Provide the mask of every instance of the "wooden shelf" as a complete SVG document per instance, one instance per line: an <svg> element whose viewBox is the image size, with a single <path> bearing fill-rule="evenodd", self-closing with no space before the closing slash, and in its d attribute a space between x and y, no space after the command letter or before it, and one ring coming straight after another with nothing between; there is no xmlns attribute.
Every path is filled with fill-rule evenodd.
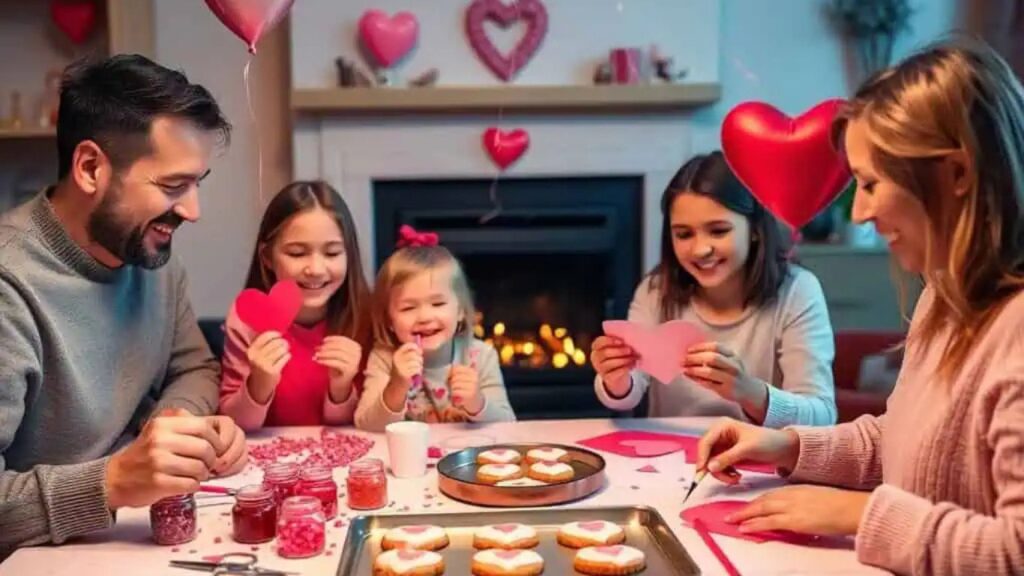
<svg viewBox="0 0 1024 576"><path fill-rule="evenodd" d="M0 140L12 139L33 139L54 138L56 135L55 128L24 127L18 129L0 128Z"/></svg>
<svg viewBox="0 0 1024 576"><path fill-rule="evenodd" d="M719 84L679 84L626 86L607 85L593 86L510 86L488 87L366 88L305 89L292 90L291 108L301 114L361 115L382 114L441 114L491 112L500 107L507 111L518 111L540 113L636 113L685 109L710 104L718 100L720 93Z"/></svg>

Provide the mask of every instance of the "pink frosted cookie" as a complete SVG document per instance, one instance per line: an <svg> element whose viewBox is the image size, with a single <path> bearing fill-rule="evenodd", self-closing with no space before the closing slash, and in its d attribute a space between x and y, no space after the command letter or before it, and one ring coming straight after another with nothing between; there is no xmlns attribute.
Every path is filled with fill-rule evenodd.
<svg viewBox="0 0 1024 576"><path fill-rule="evenodd" d="M564 449L553 447L542 447L529 450L526 455L526 461L531 464L535 462L544 461L571 462L571 455Z"/></svg>
<svg viewBox="0 0 1024 576"><path fill-rule="evenodd" d="M574 470L570 465L563 462L551 461L542 461L531 464L528 469L527 475L533 479L548 483L553 483L571 480L574 476Z"/></svg>
<svg viewBox="0 0 1024 576"><path fill-rule="evenodd" d="M443 528L433 525L412 525L403 526L389 530L383 538L381 545L384 550L399 549L438 550L448 546L449 540L447 533Z"/></svg>
<svg viewBox="0 0 1024 576"><path fill-rule="evenodd" d="M477 456L476 462L481 465L490 464L517 464L521 461L522 456L518 451L511 449L492 449L481 452Z"/></svg>
<svg viewBox="0 0 1024 576"><path fill-rule="evenodd" d="M574 561L575 570L584 574L606 576L625 576L643 571L646 564L645 553L633 547L621 545L582 548L577 551Z"/></svg>
<svg viewBox="0 0 1024 576"><path fill-rule="evenodd" d="M523 470L518 464L487 464L477 468L477 480L483 483L490 484L495 484L502 481L520 478L523 476Z"/></svg>
<svg viewBox="0 0 1024 576"><path fill-rule="evenodd" d="M560 528L557 534L557 540L561 545L573 548L583 548L589 546L620 544L625 541L625 533L622 527L611 522L600 520L595 521L575 522L567 523Z"/></svg>
<svg viewBox="0 0 1024 576"><path fill-rule="evenodd" d="M507 550L493 549L478 552L473 556L471 569L474 576L535 576L541 574L544 568L544 560L539 554L531 550Z"/></svg>
<svg viewBox="0 0 1024 576"><path fill-rule="evenodd" d="M493 548L510 549L533 548L539 544L539 538L536 530L529 526L517 523L508 523L485 526L477 530L474 535L474 547L478 549L489 549Z"/></svg>
<svg viewBox="0 0 1024 576"><path fill-rule="evenodd" d="M374 576L438 576L444 573L445 567L443 558L440 554L430 551L407 549L398 549L384 552L377 556L374 563Z"/></svg>

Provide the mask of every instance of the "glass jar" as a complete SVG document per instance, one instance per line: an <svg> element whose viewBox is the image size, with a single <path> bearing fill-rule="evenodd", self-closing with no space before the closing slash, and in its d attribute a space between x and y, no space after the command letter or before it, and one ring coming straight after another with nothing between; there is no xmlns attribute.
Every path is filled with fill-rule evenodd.
<svg viewBox="0 0 1024 576"><path fill-rule="evenodd" d="M197 534L197 507L195 499L192 493L160 499L150 506L150 521L153 540L159 545L179 545L193 540Z"/></svg>
<svg viewBox="0 0 1024 576"><path fill-rule="evenodd" d="M282 463L278 462L267 466L264 470L264 477L263 484L274 491L276 502L279 508L284 500L295 495L299 480L299 466L295 463Z"/></svg>
<svg viewBox="0 0 1024 576"><path fill-rule="evenodd" d="M366 510L382 508L387 505L387 479L382 459L369 458L354 462L350 465L347 480L347 495L349 508L356 510Z"/></svg>
<svg viewBox="0 0 1024 576"><path fill-rule="evenodd" d="M285 500L282 504L278 520L277 531L277 553L284 558L306 558L322 553L325 545L325 521L321 502L318 498L310 496L293 496Z"/></svg>
<svg viewBox="0 0 1024 576"><path fill-rule="evenodd" d="M278 517L278 509L274 491L268 486L258 484L243 487L237 491L235 504L232 510L233 537L236 542L248 544L256 544L270 541L275 537Z"/></svg>
<svg viewBox="0 0 1024 576"><path fill-rule="evenodd" d="M322 503L324 514L327 519L333 519L337 513L338 488L333 478L331 468L324 466L312 466L301 470L297 491L297 495L313 496L319 499Z"/></svg>

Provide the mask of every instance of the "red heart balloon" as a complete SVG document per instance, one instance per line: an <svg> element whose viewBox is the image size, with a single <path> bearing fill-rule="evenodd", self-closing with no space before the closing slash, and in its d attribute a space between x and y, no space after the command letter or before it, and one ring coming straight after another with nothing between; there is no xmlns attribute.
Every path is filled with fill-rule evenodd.
<svg viewBox="0 0 1024 576"><path fill-rule="evenodd" d="M361 18L359 24L360 37L367 48L373 55L379 64L386 68L390 67L407 54L415 45L418 37L419 25L415 16L408 12L400 12L391 17L379 10L369 10Z"/></svg>
<svg viewBox="0 0 1024 576"><path fill-rule="evenodd" d="M256 46L262 35L278 23L290 9L295 0L206 0L207 5L217 18L230 30L245 42L251 53L255 54Z"/></svg>
<svg viewBox="0 0 1024 576"><path fill-rule="evenodd" d="M54 0L50 6L52 19L58 28L75 44L82 44L93 31L96 25L96 16L97 8L93 0Z"/></svg>
<svg viewBox="0 0 1024 576"><path fill-rule="evenodd" d="M842 193L851 178L845 158L831 145L829 132L832 122L844 100L832 99L820 103L795 119L789 117L770 105L760 102L745 102L732 109L724 119L721 131L723 153L732 170L770 212L796 230L803 226Z"/></svg>
<svg viewBox="0 0 1024 576"><path fill-rule="evenodd" d="M483 144L493 161L501 170L505 170L525 153L529 146L530 140L529 135L524 129L518 129L506 132L490 126L483 134Z"/></svg>
<svg viewBox="0 0 1024 576"><path fill-rule="evenodd" d="M259 290L251 288L243 290L235 300L235 309L240 319L257 333L262 333L268 331L284 332L292 325L301 309L303 300L301 290L294 281L279 281L272 288L269 294L265 294Z"/></svg>

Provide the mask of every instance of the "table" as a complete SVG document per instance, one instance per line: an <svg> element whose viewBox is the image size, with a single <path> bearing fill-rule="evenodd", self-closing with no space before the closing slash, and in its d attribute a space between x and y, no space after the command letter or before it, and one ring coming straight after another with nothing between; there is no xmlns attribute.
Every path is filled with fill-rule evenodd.
<svg viewBox="0 0 1024 576"><path fill-rule="evenodd" d="M198 538L178 548L156 546L150 539L148 508L119 510L117 526L58 547L21 548L0 566L0 576L145 575L187 576L196 573L168 567L171 559L200 559L204 556L232 551L249 551L250 545L235 544L231 538L230 497L201 498ZM680 521L681 501L695 470L679 453L656 458L641 459L602 453L607 462L608 485L596 495L566 507L617 506L643 504L657 509L706 575L726 574L699 535ZM465 424L431 425L431 444L440 445L453 438L484 435L500 442L545 442L571 444L578 440L621 429L631 429L697 435L714 420L706 418L669 418L665 419L533 421L481 425ZM772 542L760 544L719 536L716 540L743 575L843 575L887 573L858 563L853 548L810 548ZM389 496L394 504L373 514L398 514L408 508L409 513L462 512L480 509L449 499L437 491L437 473L432 468L425 477L399 480L389 476ZM271 543L259 545L260 565L310 575L334 575L348 528L328 522L328 551L316 558L301 560L281 559L271 551ZM779 478L748 473L742 486L731 489L709 477L692 496L690 504L717 497L749 499L784 482ZM279 428L249 436L251 442L265 441L275 436L319 436L319 428ZM235 477L217 481L220 485L236 487L261 481L261 472L252 467ZM383 435L356 432L376 439L370 455L387 460L387 450ZM359 514L346 508L344 500L339 502L339 518L349 519ZM659 473L637 472L644 464L654 464ZM343 488L345 469L337 469L334 476Z"/></svg>

